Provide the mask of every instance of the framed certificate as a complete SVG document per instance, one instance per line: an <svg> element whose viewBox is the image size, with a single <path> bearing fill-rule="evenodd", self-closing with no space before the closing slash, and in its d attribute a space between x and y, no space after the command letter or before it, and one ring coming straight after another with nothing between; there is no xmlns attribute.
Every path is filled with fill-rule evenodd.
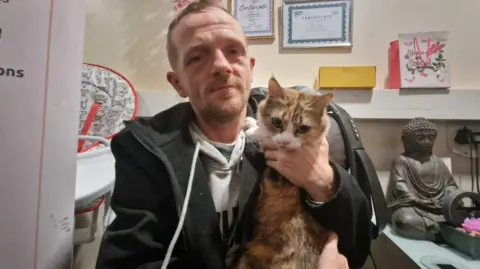
<svg viewBox="0 0 480 269"><path fill-rule="evenodd" d="M283 27L282 32L282 48L311 48L334 47L352 47L352 21L353 5L352 0L336 0L306 1L283 0L282 15L282 23Z"/></svg>
<svg viewBox="0 0 480 269"><path fill-rule="evenodd" d="M262 39L267 38L269 39L274 38L274 0L230 0L232 4L230 4L232 15L239 21L242 26L247 39Z"/></svg>

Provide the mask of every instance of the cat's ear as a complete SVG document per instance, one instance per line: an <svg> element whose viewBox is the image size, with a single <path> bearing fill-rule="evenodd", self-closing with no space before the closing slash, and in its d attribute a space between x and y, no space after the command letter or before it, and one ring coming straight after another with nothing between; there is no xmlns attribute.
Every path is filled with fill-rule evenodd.
<svg viewBox="0 0 480 269"><path fill-rule="evenodd" d="M333 94L331 93L326 93L328 94L317 95L316 98L315 102L315 106L319 108L323 108L327 106L329 104L333 97Z"/></svg>
<svg viewBox="0 0 480 269"><path fill-rule="evenodd" d="M285 91L274 77L272 76L269 81L268 86L268 96L271 97L283 98L285 95Z"/></svg>

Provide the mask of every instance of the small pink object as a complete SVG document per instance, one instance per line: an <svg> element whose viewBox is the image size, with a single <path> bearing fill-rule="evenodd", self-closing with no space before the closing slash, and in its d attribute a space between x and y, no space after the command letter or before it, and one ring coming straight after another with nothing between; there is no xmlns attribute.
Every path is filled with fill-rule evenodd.
<svg viewBox="0 0 480 269"><path fill-rule="evenodd" d="M478 218L472 218L474 217L465 219L463 223L462 224L462 228L467 232L480 232L480 219Z"/></svg>
<svg viewBox="0 0 480 269"><path fill-rule="evenodd" d="M400 89L401 85L400 63L399 46L399 40L395 40L390 42L390 45L388 53L389 59L389 72L388 76L389 75L387 88L390 89Z"/></svg>
<svg viewBox="0 0 480 269"><path fill-rule="evenodd" d="M174 0L175 9L178 10L178 9L182 9L187 6L187 5L191 3L191 1L189 0Z"/></svg>

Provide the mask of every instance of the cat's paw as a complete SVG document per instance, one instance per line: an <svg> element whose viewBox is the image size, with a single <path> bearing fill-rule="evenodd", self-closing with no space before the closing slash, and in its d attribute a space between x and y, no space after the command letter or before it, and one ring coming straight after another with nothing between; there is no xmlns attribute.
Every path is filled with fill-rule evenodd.
<svg viewBox="0 0 480 269"><path fill-rule="evenodd" d="M255 127L259 127L257 125L257 122L255 118L251 117L246 117L244 126L244 130L248 130Z"/></svg>
<svg viewBox="0 0 480 269"><path fill-rule="evenodd" d="M246 117L245 122L243 129L245 133L247 140L247 142L252 142L257 141L258 137L257 138L259 131L259 127L255 119L251 117Z"/></svg>
<svg viewBox="0 0 480 269"><path fill-rule="evenodd" d="M248 143L249 142L257 142L259 139L260 138L259 133L259 127L257 126L255 126L250 128L246 130L245 131L245 135Z"/></svg>

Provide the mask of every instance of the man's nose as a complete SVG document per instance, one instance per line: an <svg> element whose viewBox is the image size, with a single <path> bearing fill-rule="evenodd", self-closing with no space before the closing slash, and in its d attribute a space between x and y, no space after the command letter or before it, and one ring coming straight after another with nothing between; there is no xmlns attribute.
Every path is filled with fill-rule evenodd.
<svg viewBox="0 0 480 269"><path fill-rule="evenodd" d="M217 50L214 57L213 68L213 74L216 75L231 74L233 71L232 67L228 59L225 55L222 50Z"/></svg>

